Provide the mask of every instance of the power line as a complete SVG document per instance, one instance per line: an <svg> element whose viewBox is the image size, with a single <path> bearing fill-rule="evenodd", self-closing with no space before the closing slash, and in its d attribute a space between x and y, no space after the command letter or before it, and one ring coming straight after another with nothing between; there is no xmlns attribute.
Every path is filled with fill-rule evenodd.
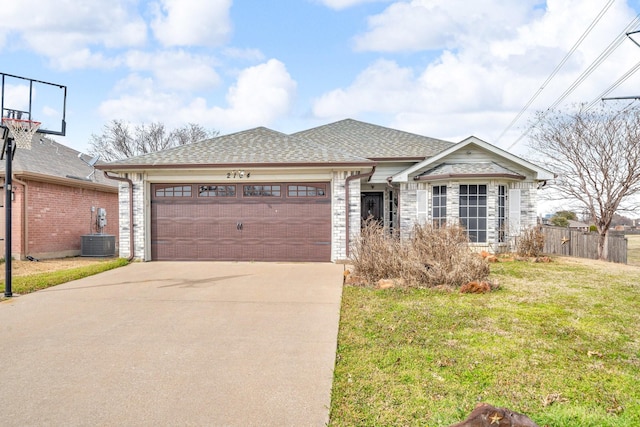
<svg viewBox="0 0 640 427"><path fill-rule="evenodd" d="M640 20L640 14L638 14L625 28L590 65L556 100L552 105L548 107L535 123L529 126L507 149L507 151L514 147L524 137L545 117L547 113L558 105L568 96L590 75L594 72L596 68L616 50L625 39L627 31L637 25Z"/></svg>
<svg viewBox="0 0 640 427"><path fill-rule="evenodd" d="M638 62L622 76L613 84L599 95L587 105L586 110L591 109L595 104L625 81L639 69L640 69L640 62ZM634 97L637 98L639 97Z"/></svg>
<svg viewBox="0 0 640 427"><path fill-rule="evenodd" d="M500 141L500 140L511 127L515 124L534 101L546 87L549 82L555 77L560 70L599 21L613 4L615 0L610 0L599 13L589 26L567 53L560 63L554 69L551 74L529 100L516 116L502 132L497 138L496 143Z"/></svg>

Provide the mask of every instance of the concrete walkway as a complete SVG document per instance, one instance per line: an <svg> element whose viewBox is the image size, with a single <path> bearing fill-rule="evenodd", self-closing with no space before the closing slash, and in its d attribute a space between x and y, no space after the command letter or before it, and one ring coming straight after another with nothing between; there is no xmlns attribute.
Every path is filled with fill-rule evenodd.
<svg viewBox="0 0 640 427"><path fill-rule="evenodd" d="M331 264L311 264L175 262L138 263L0 303L0 360L3 367L0 380L0 418L3 426L321 426L327 424L338 327L343 266Z"/></svg>

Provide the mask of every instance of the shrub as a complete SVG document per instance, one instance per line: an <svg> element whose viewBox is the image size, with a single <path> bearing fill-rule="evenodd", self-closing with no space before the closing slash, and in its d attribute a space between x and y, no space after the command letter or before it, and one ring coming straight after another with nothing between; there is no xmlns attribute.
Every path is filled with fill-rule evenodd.
<svg viewBox="0 0 640 427"><path fill-rule="evenodd" d="M402 270L403 259L406 255L406 248L401 245L399 238L387 234L382 226L375 221L367 220L361 230L360 236L355 242L353 250L351 252L351 261L354 266L354 274L363 278L367 283L374 283L383 278L398 277L397 273Z"/></svg>
<svg viewBox="0 0 640 427"><path fill-rule="evenodd" d="M410 242L412 254L424 268L423 273L415 278L429 287L441 285L452 286L460 286L474 280L483 281L489 276L489 264L471 249L466 231L460 226L435 227L416 224L413 230Z"/></svg>
<svg viewBox="0 0 640 427"><path fill-rule="evenodd" d="M542 254L544 247L544 235L539 227L531 227L523 230L516 240L516 251L519 256L526 257L537 257Z"/></svg>
<svg viewBox="0 0 640 427"><path fill-rule="evenodd" d="M374 222L367 222L362 229L360 237L356 240L351 259L354 267L354 274L362 278L368 283L373 284L382 279L397 279L409 286L430 287L442 285L457 287L474 280L485 280L489 274L488 263L471 250L465 231L461 227L455 226L437 228L426 225L416 225L409 240L403 241L396 236L389 235L380 225Z"/></svg>

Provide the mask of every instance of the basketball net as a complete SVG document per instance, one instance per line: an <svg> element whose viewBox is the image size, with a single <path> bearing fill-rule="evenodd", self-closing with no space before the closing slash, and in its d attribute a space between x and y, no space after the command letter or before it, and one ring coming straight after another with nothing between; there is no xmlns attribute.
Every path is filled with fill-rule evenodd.
<svg viewBox="0 0 640 427"><path fill-rule="evenodd" d="M2 118L2 124L9 129L12 137L16 143L17 147L30 150L31 148L32 138L39 128L41 124L40 122L10 118Z"/></svg>

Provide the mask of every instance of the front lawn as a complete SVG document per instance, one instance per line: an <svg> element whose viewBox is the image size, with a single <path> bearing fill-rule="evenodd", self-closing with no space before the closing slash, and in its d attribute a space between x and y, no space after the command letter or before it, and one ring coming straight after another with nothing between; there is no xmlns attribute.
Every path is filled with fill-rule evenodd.
<svg viewBox="0 0 640 427"><path fill-rule="evenodd" d="M87 265L81 265L73 268L63 267L55 270L17 276L12 276L11 282L12 290L15 295L19 295L33 292L53 286L93 275L126 265L130 262L124 258L113 258L104 260ZM2 275L0 282L1 289L4 290L5 286L5 275ZM52 262L55 266L55 261L45 261L42 263ZM4 294L0 294L0 299L4 298ZM0 264L4 269L4 263ZM40 265L39 263L33 265Z"/></svg>
<svg viewBox="0 0 640 427"><path fill-rule="evenodd" d="M330 426L446 426L465 419L479 401L525 413L539 425L587 427L640 426L640 268L594 261L560 258L549 264L512 261L491 265L491 278L499 281L502 289L488 294L464 294L418 289L397 289L381 290L344 286L337 357L332 395Z"/></svg>

